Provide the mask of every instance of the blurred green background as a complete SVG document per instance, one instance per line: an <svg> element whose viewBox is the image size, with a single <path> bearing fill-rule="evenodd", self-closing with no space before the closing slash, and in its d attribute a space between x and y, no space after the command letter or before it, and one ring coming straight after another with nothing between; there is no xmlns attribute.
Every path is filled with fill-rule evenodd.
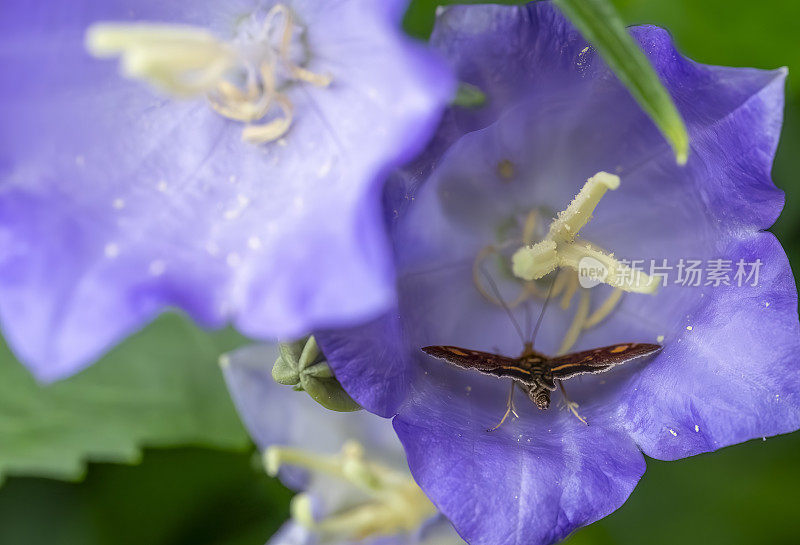
<svg viewBox="0 0 800 545"><path fill-rule="evenodd" d="M37 388L4 350L0 355L0 473L9 475L0 489L0 544L165 545L262 544L288 515L289 492L259 469L253 450L234 415L215 361L218 354L243 342L231 331L208 336L174 317L160 320L87 373L63 384L37 393L37 404L20 403L21 393ZM671 463L649 460L647 473L627 504L612 516L580 531L568 541L573 545L712 544L800 543L800 433L727 448L720 452ZM800 47L797 42L800 3L783 0L614 0L627 23L654 23L670 29L683 53L703 63L768 68L787 66L800 72ZM787 192L787 208L774 229L795 264L799 258L800 184L795 174L800 168L800 82L790 75L784 133L774 171L775 182ZM414 0L405 23L410 32L423 38L430 30L437 1ZM144 359L153 364L147 374L137 370L120 382L105 370ZM138 407L132 401L122 414L109 407L127 392L151 404ZM49 467L48 475L71 478L75 482L15 476L29 474L38 466ZM93 450L85 456L68 431L79 428ZM93 407L65 409L71 400L84 399L91 385ZM167 448L176 428L185 432L177 443L196 447ZM189 402L172 408L168 400L177 392ZM90 463L85 472L81 458L86 458L117 463ZM162 446L139 453L136 445ZM127 426L130 438L115 431ZM194 407L190 414L177 414L187 406ZM19 439L23 433L33 433L27 442ZM153 433L155 419L164 425ZM186 346L200 347L186 355ZM7 438L17 439L12 450Z"/></svg>

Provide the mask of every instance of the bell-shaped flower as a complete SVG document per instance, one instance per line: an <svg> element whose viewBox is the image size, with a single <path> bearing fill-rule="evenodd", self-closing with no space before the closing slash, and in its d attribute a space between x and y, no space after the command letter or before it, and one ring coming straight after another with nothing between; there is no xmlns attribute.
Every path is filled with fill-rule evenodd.
<svg viewBox="0 0 800 545"><path fill-rule="evenodd" d="M167 307L182 309L203 326L218 327L230 322L245 334L260 338L286 338L305 334L313 327L347 324L384 311L394 300L389 248L380 211L381 190L387 171L409 160L424 147L453 91L452 77L439 59L404 35L399 24L407 1L225 0L56 0L48 2L13 2L0 18L0 49L3 65L0 141L0 317L7 340L40 379L53 380L73 373Z"/></svg>
<svg viewBox="0 0 800 545"><path fill-rule="evenodd" d="M466 540L474 545L523 545L552 543L614 511L626 500L645 470L645 456L670 461L753 439L792 431L800 428L800 379L796 363L800 345L796 288L785 253L769 228L781 212L784 197L769 177L782 121L784 72L700 65L679 55L666 31L648 25L631 29L676 102L692 136L688 164L680 167L658 130L592 48L550 3L536 2L526 6L462 6L441 11L432 41L452 62L461 79L486 93L485 107L474 109L450 108L430 149L386 188L385 213L391 225L397 271L398 307L364 326L317 333L316 338L339 382L358 404L377 414L392 417L416 481ZM650 356L624 363L634 343L643 343ZM512 378L532 396L508 399ZM611 346L574 357L567 354ZM543 316L531 351L538 316Z"/></svg>

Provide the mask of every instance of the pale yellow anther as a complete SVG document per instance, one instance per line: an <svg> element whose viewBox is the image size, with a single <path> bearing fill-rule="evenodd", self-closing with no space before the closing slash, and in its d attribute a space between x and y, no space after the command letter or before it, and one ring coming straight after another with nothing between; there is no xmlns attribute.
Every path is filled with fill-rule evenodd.
<svg viewBox="0 0 800 545"><path fill-rule="evenodd" d="M613 255L579 239L580 230L589 222L596 207L606 191L618 189L620 182L619 177L605 172L600 172L588 180L579 193L568 206L552 223L545 239L535 244L523 246L512 256L512 266L514 275L528 282L541 278L558 268L568 268L579 272L582 260L590 258L603 267L607 273L602 281L612 286L629 292L646 293L653 293L657 290L658 282L639 270L635 270L616 259Z"/></svg>

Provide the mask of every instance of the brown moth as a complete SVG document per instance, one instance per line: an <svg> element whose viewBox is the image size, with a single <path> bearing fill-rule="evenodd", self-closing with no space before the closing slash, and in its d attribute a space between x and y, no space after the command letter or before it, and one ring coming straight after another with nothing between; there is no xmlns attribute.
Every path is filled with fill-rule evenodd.
<svg viewBox="0 0 800 545"><path fill-rule="evenodd" d="M540 410L548 409L550 404L550 393L558 387L558 382L583 374L605 372L616 366L657 353L662 347L656 344L634 343L619 344L560 356L552 358L533 350L531 343L526 343L526 347L521 356L514 358L451 346L430 346L421 348L425 353L459 367L467 369L472 369L500 378L512 378Z"/></svg>
<svg viewBox="0 0 800 545"><path fill-rule="evenodd" d="M559 387L567 407L583 424L589 424L577 412L577 404L569 400L562 382L578 375L602 373L622 364L655 354L662 349L662 345L642 343L623 343L554 357L550 357L533 349L535 339L551 296L554 280L551 285L537 323L529 340L525 339L521 328L490 275L484 269L483 273L496 299L505 311L524 345L524 350L519 357L513 358L487 352L442 345L422 347L422 352L461 368L471 369L500 378L511 378L512 382L507 404L507 410L500 422L490 432L500 427L510 415L518 416L514 408L513 398L515 387L519 386L541 411L550 408L550 393Z"/></svg>

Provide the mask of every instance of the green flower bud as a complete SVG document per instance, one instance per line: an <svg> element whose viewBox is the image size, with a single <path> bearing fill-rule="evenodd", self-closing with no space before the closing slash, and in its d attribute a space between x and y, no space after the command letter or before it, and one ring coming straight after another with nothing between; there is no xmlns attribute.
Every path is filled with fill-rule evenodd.
<svg viewBox="0 0 800 545"><path fill-rule="evenodd" d="M280 356L273 367L272 374L274 380L281 384L294 387L295 391L305 391L318 403L327 409L339 412L350 412L362 409L344 390L338 382L318 347L315 338L312 336L305 339L290 343L284 343L280 345Z"/></svg>

